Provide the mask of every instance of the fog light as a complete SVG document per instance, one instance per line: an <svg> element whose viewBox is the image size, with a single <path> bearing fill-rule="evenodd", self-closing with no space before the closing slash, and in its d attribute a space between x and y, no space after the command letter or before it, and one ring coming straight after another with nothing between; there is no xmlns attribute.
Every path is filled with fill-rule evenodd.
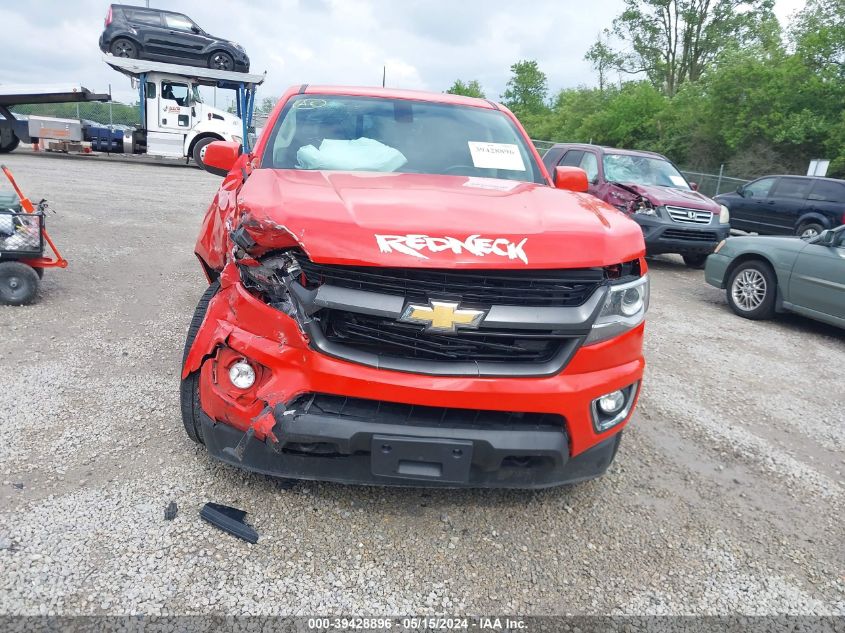
<svg viewBox="0 0 845 633"><path fill-rule="evenodd" d="M621 410L625 403L625 398L624 393L620 390L618 390L605 395L598 399L598 408L604 413L609 414L613 414Z"/></svg>
<svg viewBox="0 0 845 633"><path fill-rule="evenodd" d="M230 367L229 372L230 382L236 387L240 389L248 389L254 385L256 376L255 371L248 362L242 360L235 363Z"/></svg>

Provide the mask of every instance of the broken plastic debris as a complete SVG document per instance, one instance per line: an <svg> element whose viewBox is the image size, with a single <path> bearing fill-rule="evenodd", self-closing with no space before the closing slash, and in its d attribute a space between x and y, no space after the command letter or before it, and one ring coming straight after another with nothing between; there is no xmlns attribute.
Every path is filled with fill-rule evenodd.
<svg viewBox="0 0 845 633"><path fill-rule="evenodd" d="M175 501L171 501L165 509L164 514L164 518L169 521L175 519L178 511L178 507Z"/></svg>
<svg viewBox="0 0 845 633"><path fill-rule="evenodd" d="M205 504L200 513L201 518L222 530L238 538L254 544L258 542L258 533L250 526L245 523L244 519L247 514L245 511L225 505L210 502Z"/></svg>

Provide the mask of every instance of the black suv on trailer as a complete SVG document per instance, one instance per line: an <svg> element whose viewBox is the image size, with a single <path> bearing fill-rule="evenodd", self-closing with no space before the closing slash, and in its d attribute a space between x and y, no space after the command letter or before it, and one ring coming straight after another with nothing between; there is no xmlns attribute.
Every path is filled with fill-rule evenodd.
<svg viewBox="0 0 845 633"><path fill-rule="evenodd" d="M250 62L245 50L239 44L210 35L184 14L168 11L128 5L111 4L105 19L105 27L99 41L100 49L115 56L183 64L229 71L248 72Z"/></svg>
<svg viewBox="0 0 845 633"><path fill-rule="evenodd" d="M829 178L797 176L765 176L739 187L736 192L718 195L715 199L729 208L733 227L744 231L770 235L797 235L807 238L816 236L826 229L831 229L845 223L845 181Z"/></svg>
<svg viewBox="0 0 845 633"><path fill-rule="evenodd" d="M652 152L618 149L586 144L557 144L547 151L542 159L551 174L556 166L575 166L585 170L589 183L589 193L610 204L628 215L639 224L643 232L648 255L679 253L689 267L703 268L707 257L722 239L727 237L730 229L728 209L699 192L665 156Z"/></svg>

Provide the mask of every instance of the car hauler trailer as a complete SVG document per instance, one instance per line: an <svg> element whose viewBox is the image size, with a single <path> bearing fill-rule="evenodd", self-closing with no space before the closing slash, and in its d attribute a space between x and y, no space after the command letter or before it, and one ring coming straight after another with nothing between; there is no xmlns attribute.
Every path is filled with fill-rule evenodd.
<svg viewBox="0 0 845 633"><path fill-rule="evenodd" d="M133 132L124 142L124 151L173 158L181 157L192 158L201 167L205 148L211 142L217 140L240 142L248 151L250 143L249 133L255 100L255 89L264 81L266 74L251 74L119 57L103 54L103 61L114 69L128 76L139 91L141 127ZM203 103L198 90L200 85L232 90L236 93L236 116Z"/></svg>
<svg viewBox="0 0 845 633"><path fill-rule="evenodd" d="M0 84L0 133L0 153L7 153L13 151L21 141L28 143L33 142L33 136L30 132L30 121L17 119L9 108L17 105L32 104L66 103L98 101L102 102L111 100L110 94L99 94L93 93L81 85L61 84L43 84L21 85ZM66 127L63 132L71 132Z"/></svg>
<svg viewBox="0 0 845 633"><path fill-rule="evenodd" d="M99 140L94 149L106 148L110 153L143 154L166 158L191 158L201 167L205 148L211 142L217 140L240 142L247 151L251 143L250 129L255 100L255 90L265 79L266 74L252 74L117 57L105 54L103 59L109 66L127 76L139 91L140 119L137 129L123 131L99 130L118 137ZM42 138L65 140L83 140L69 138L73 121L32 116L38 123L16 119L8 107L25 104L77 102L82 101L108 101L111 97L106 94L94 94L80 86L6 86L0 85L0 152L13 151L20 141L35 142ZM200 86L234 90L236 97L236 113L232 114L203 103L199 91ZM55 125L43 125L44 120Z"/></svg>

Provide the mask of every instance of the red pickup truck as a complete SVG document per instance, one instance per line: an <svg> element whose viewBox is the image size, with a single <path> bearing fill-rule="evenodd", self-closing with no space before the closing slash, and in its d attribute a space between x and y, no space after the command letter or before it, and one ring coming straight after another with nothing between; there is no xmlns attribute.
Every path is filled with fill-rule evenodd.
<svg viewBox="0 0 845 633"><path fill-rule="evenodd" d="M225 177L204 219L195 251L210 283L197 308L186 341L180 389L185 431L214 457L241 468L282 477L368 484L538 488L589 479L602 474L612 462L639 395L644 366L642 339L649 292L642 231L625 214L587 194L587 175L577 167L559 167L550 175L512 112L490 101L443 94L369 88L301 86L284 93L252 153L223 140L207 146L205 168Z"/></svg>

